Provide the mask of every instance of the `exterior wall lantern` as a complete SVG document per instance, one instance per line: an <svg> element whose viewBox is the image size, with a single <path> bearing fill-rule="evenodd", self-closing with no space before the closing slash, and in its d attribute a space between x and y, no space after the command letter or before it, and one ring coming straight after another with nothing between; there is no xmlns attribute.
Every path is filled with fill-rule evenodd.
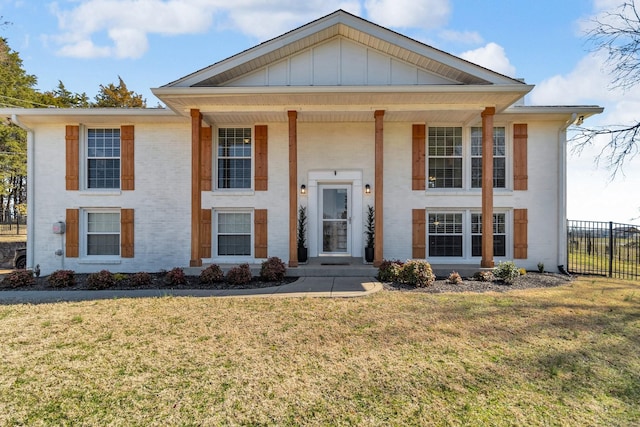
<svg viewBox="0 0 640 427"><path fill-rule="evenodd" d="M365 187L365 194L370 194L371 192L371 186L368 184L366 184Z"/></svg>
<svg viewBox="0 0 640 427"><path fill-rule="evenodd" d="M306 195L307 189L306 191L306 187L303 183L300 188L300 191L301 195Z"/></svg>

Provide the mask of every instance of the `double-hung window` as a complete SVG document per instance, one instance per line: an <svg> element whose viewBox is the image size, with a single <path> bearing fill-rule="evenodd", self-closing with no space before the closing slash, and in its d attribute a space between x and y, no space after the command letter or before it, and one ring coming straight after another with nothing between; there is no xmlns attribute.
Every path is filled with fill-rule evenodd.
<svg viewBox="0 0 640 427"><path fill-rule="evenodd" d="M506 221L504 213L493 213L493 238L494 256L498 257L502 257L506 256ZM472 256L477 257L482 256L482 214L476 213L472 213L471 216L472 252Z"/></svg>
<svg viewBox="0 0 640 427"><path fill-rule="evenodd" d="M506 184L506 156L505 127L494 127L493 132L493 188L505 188ZM471 130L471 188L482 188L482 127L473 127Z"/></svg>
<svg viewBox="0 0 640 427"><path fill-rule="evenodd" d="M87 188L92 189L120 189L120 129L99 129L89 128L87 132Z"/></svg>
<svg viewBox="0 0 640 427"><path fill-rule="evenodd" d="M86 249L86 256L120 256L120 234L121 230L120 211L111 211L98 210L94 211L85 211Z"/></svg>
<svg viewBox="0 0 640 427"><path fill-rule="evenodd" d="M252 227L252 216L250 212L216 212L216 219L217 249L217 256L251 256Z"/></svg>
<svg viewBox="0 0 640 427"><path fill-rule="evenodd" d="M463 140L461 127L429 127L428 138L428 166L429 188L462 188L463 184Z"/></svg>
<svg viewBox="0 0 640 427"><path fill-rule="evenodd" d="M250 189L252 177L252 141L251 128L219 128L218 133L217 162L217 189Z"/></svg>
<svg viewBox="0 0 640 427"><path fill-rule="evenodd" d="M463 217L462 213L430 213L428 218L429 242L429 257L463 257Z"/></svg>

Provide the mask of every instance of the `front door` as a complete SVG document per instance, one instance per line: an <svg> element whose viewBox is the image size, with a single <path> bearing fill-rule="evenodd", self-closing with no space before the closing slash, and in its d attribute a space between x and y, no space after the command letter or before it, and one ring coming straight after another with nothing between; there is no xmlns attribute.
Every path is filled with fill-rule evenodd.
<svg viewBox="0 0 640 427"><path fill-rule="evenodd" d="M319 253L322 255L341 255L345 256L351 254L351 185L322 185L319 192L320 232L321 237L319 244Z"/></svg>

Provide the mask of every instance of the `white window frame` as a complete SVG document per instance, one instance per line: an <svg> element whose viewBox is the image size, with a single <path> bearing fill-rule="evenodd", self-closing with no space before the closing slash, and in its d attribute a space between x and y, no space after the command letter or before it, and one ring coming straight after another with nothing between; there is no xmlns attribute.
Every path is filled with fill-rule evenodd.
<svg viewBox="0 0 640 427"><path fill-rule="evenodd" d="M254 258L254 243L255 239L254 218L254 210L250 208L214 208L212 216L212 258L217 258L226 262L234 263L235 262L244 262ZM219 252L218 242L219 230L219 216L222 214L229 214L231 213L248 214L250 223L250 240L249 255L220 255Z"/></svg>
<svg viewBox="0 0 640 427"><path fill-rule="evenodd" d="M427 126L425 142L426 160L427 188L432 190L449 191L460 191L465 189L465 177L466 173L465 169L466 147L467 143L465 142L468 138L465 137L466 132L466 128L461 125L434 125L436 124ZM431 130L438 128L447 128L460 129L461 135L460 155L431 155L429 150L430 134ZM430 164L432 159L460 159L461 176L460 178L461 182L459 187L436 187L438 179L430 174Z"/></svg>
<svg viewBox="0 0 640 427"><path fill-rule="evenodd" d="M472 256L472 233L471 218L472 214L481 214L482 212L476 208L440 208L434 207L426 210L427 224L425 228L427 245L426 254L427 259L429 259L435 264L460 263L477 263L482 258L479 256ZM430 255L429 251L430 223L430 219L432 214L462 214L462 256L458 257L450 256L443 257ZM500 257L494 256L494 260L498 261L505 261L513 259L513 240L512 209L494 208L494 214L503 214L505 222L505 257Z"/></svg>
<svg viewBox="0 0 640 427"><path fill-rule="evenodd" d="M81 188L86 191L95 192L97 193L120 192L122 184L122 140L121 125L116 125L107 124L98 126L90 125L81 125L81 131L82 139L80 145L79 160L81 164L80 167ZM119 162L119 187L103 188L93 188L89 187L89 146L89 130L108 129L118 130L120 133L120 154L117 158Z"/></svg>
<svg viewBox="0 0 640 427"><path fill-rule="evenodd" d="M81 211L80 238L82 258L89 260L102 260L106 261L113 260L121 260L122 231L121 226L121 208L83 208ZM88 255L89 215L95 213L102 213L117 214L119 227L118 234L119 238L118 253L113 255ZM117 234L115 233L101 233L104 234Z"/></svg>
<svg viewBox="0 0 640 427"><path fill-rule="evenodd" d="M254 191L255 161L255 131L254 126L242 125L237 126L220 126L215 129L212 157L213 167L213 175L212 179L214 180L213 187L215 191L220 192L232 193L236 192L245 193ZM220 143L219 132L222 129L249 129L251 133L250 143L251 145L251 154L250 163L251 167L250 180L250 185L246 188L228 188L220 187L218 178L219 170L218 162L219 158L218 155Z"/></svg>
<svg viewBox="0 0 640 427"><path fill-rule="evenodd" d="M493 189L503 189L507 188L507 168L508 170L507 163L507 126L493 126L494 151L492 157L495 167L495 159L504 158L504 186L499 187L495 185L495 169L493 180L494 184ZM469 128L469 151L470 163L469 167L470 183L469 187L474 190L481 189L481 185L477 187L473 187L473 159L482 159L482 150L480 155L474 155L473 150L473 129L478 129L482 132L482 126L473 126ZM496 155L495 133L496 129L504 129L504 155Z"/></svg>
<svg viewBox="0 0 640 427"><path fill-rule="evenodd" d="M482 127L477 125L469 126L465 126L459 123L430 123L426 126L425 149L425 167L426 183L425 187L427 192L440 193L451 193L466 194L470 192L480 192L482 187L472 187L472 164L471 129L475 127ZM431 178L429 175L429 158L447 158L446 156L429 156L429 128L455 127L462 128L462 187L434 187L430 182ZM507 192L513 190L513 172L512 165L513 161L512 148L512 143L513 139L511 123L498 122L492 127L505 129L505 187L494 187L494 193Z"/></svg>
<svg viewBox="0 0 640 427"><path fill-rule="evenodd" d="M504 219L504 233L496 233L496 223L493 224L493 235L504 235L505 256L496 256L494 251L494 258L504 259L508 253L508 245L507 241L509 236L507 232L508 227L507 216L506 212L498 211L494 211L492 216L502 215ZM473 258L473 236L482 235L481 233L474 233L472 221L473 219L473 215L479 215L482 222L482 219L482 212L475 211L471 211L469 217L470 232L471 248L470 253ZM482 223L481 221L478 228L482 231ZM479 255L474 257L480 259L482 255Z"/></svg>

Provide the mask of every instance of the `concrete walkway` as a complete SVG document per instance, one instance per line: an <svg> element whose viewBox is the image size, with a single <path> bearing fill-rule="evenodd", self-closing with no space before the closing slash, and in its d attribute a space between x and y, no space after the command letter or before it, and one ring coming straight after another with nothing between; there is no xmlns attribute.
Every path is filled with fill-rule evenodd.
<svg viewBox="0 0 640 427"><path fill-rule="evenodd" d="M124 298L142 298L171 296L182 297L186 296L197 297L318 297L333 298L358 297L372 294L382 289L382 284L372 277L301 277L295 282L281 286L255 289L228 290L180 289L109 290L78 290L0 291L0 304L45 303Z"/></svg>

